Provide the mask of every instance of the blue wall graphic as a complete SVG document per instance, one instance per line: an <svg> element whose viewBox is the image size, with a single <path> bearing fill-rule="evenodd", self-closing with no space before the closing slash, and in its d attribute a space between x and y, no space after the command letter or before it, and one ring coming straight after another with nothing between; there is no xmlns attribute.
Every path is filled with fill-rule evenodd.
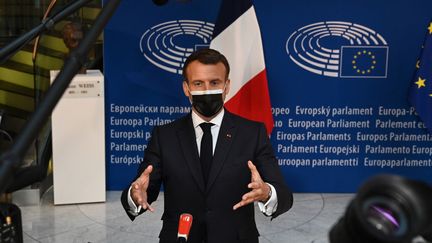
<svg viewBox="0 0 432 243"><path fill-rule="evenodd" d="M415 66L431 15L432 2L427 0L410 1L339 1L335 0L277 1L255 0L255 7L261 28L275 125L271 138L272 143L287 182L296 192L354 192L366 178L378 173L397 173L408 177L432 182L432 138L407 101L408 89L415 70ZM181 67L185 59L192 51L209 45L219 6L221 0L195 1L170 1L164 6L153 5L151 1L124 0L104 31L105 51L107 180L108 190L124 189L134 177L148 140L153 126L167 123L190 112L189 103L181 89Z"/></svg>

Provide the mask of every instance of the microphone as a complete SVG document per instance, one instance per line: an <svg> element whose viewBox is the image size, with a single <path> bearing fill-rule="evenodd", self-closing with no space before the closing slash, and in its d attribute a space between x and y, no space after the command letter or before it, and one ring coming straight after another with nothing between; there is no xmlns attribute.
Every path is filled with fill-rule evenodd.
<svg viewBox="0 0 432 243"><path fill-rule="evenodd" d="M166 4L168 1L169 0L153 0L153 3L157 5L157 6L161 6Z"/></svg>
<svg viewBox="0 0 432 243"><path fill-rule="evenodd" d="M193 217L192 215L187 213L184 213L180 215L178 231L177 238L177 242L179 243L183 243L187 242L189 233L190 230L192 225Z"/></svg>

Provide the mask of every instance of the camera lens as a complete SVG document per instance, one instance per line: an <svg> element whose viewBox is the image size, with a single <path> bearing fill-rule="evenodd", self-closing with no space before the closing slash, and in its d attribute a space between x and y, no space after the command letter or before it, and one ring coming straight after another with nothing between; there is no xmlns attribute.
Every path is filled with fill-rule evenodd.
<svg viewBox="0 0 432 243"><path fill-rule="evenodd" d="M364 216L366 221L379 235L396 237L404 235L407 231L407 219L406 215L404 211L400 206L395 203L395 200L390 200L384 197L375 197L367 200L363 203L362 213Z"/></svg>
<svg viewBox="0 0 432 243"><path fill-rule="evenodd" d="M415 237L420 235L427 239L432 235L432 207L430 206L432 191L430 187L425 183L414 181L393 175L381 175L368 180L359 190L355 198L350 202L344 215L332 228L329 233L330 243L404 243L411 242Z"/></svg>
<svg viewBox="0 0 432 243"><path fill-rule="evenodd" d="M386 235L390 235L392 234L399 229L399 225L398 221L391 211L385 209L379 206L373 206L368 209L367 216L367 221L377 229Z"/></svg>

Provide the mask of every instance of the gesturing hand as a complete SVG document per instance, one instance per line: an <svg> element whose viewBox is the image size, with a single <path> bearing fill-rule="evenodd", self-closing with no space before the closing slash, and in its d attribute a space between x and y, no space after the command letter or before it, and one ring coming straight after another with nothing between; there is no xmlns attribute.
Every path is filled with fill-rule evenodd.
<svg viewBox="0 0 432 243"><path fill-rule="evenodd" d="M242 200L233 207L234 211L235 210L241 207L254 202L257 201L266 202L269 198L270 186L263 181L259 173L254 164L250 161L248 161L248 166L251 172L251 183L248 184L248 188L252 190L242 196Z"/></svg>
<svg viewBox="0 0 432 243"><path fill-rule="evenodd" d="M150 173L151 173L153 169L152 165L149 165L136 180L132 183L131 190L131 196L136 205L141 205L143 209L147 209L151 211L152 212L154 212L154 210L147 201L147 189L149 185L150 177Z"/></svg>

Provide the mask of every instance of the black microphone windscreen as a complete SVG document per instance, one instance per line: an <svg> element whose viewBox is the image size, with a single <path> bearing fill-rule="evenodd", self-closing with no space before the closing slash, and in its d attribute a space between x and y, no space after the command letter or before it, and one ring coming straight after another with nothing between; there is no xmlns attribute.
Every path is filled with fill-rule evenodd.
<svg viewBox="0 0 432 243"><path fill-rule="evenodd" d="M159 6L165 5L168 1L169 0L152 0L154 4L158 5Z"/></svg>

